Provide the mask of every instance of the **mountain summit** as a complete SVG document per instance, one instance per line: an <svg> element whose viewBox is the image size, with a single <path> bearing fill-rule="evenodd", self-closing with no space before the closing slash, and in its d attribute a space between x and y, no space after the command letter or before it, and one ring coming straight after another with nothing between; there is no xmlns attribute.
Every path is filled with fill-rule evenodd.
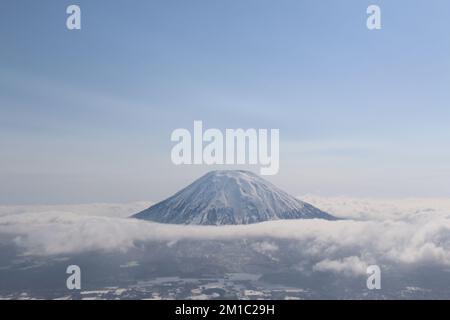
<svg viewBox="0 0 450 320"><path fill-rule="evenodd" d="M291 196L257 175L248 171L223 170L209 172L171 197L133 216L135 218L154 221L161 223L205 225L227 225L248 224L272 220L287 219L311 219L316 218L320 219L335 220L336 218L310 205Z"/></svg>

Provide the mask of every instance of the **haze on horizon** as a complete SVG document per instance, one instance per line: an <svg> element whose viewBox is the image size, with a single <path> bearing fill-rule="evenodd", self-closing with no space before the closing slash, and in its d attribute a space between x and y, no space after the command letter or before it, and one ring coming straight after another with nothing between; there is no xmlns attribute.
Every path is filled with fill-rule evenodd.
<svg viewBox="0 0 450 320"><path fill-rule="evenodd" d="M70 32L65 27L67 1L50 0L37 2L19 0L0 3L0 204L14 204L158 201L171 195L208 171L216 169L249 169L257 173L259 166L174 166L170 160L170 134L176 127L192 130L193 120L202 120L206 128L280 128L280 169L278 175L265 178L293 195L312 194L381 197L448 197L450 189L450 132L448 125L450 118L450 39L448 35L450 3L446 1L335 1L251 0L231 2L203 0L192 2L142 1L77 1L82 10L82 31ZM382 30L370 32L365 26L367 6L375 3L382 8Z"/></svg>

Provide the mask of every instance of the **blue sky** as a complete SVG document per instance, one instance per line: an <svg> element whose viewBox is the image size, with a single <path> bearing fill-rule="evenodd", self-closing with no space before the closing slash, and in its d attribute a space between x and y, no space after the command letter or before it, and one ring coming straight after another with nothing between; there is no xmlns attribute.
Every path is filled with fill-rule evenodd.
<svg viewBox="0 0 450 320"><path fill-rule="evenodd" d="M205 127L226 128L280 128L280 173L268 179L295 195L313 193L337 195L411 197L448 196L450 191L450 132L448 125L450 118L450 3L446 1L316 1L218 0L172 1L18 1L0 2L0 203L64 203L112 201L157 200L169 195L212 168L205 166L175 166L170 162L171 132L180 127L191 129L194 120L203 120ZM79 4L82 12L82 31L68 31L65 26L67 5ZM382 12L382 31L369 31L366 27L366 7L371 4L380 5Z"/></svg>

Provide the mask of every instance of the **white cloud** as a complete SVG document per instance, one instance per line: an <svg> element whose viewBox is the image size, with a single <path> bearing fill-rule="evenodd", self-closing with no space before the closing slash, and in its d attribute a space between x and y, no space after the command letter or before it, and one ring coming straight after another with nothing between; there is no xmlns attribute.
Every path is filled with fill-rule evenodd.
<svg viewBox="0 0 450 320"><path fill-rule="evenodd" d="M3 216L15 214L32 213L47 213L51 212L66 213L75 213L78 215L99 216L118 217L128 217L135 213L143 210L147 208L152 204L151 202L141 201L142 202L124 203L97 203L87 204L65 205L29 205L7 206L0 206L0 217Z"/></svg>
<svg viewBox="0 0 450 320"><path fill-rule="evenodd" d="M277 245L275 243L266 241L261 241L263 242L257 242L252 245L253 249L258 252L265 254L265 253L269 253L277 251L279 249Z"/></svg>
<svg viewBox="0 0 450 320"><path fill-rule="evenodd" d="M398 199L386 198L351 198L343 196L329 197L323 197L310 194L298 197L303 200L316 206L327 212L340 217L361 220L374 220L378 221L389 220L407 220L440 216L450 218L450 198L404 198Z"/></svg>
<svg viewBox="0 0 450 320"><path fill-rule="evenodd" d="M97 250L110 252L127 250L136 246L141 241L162 241L168 244L174 244L182 240L210 240L233 241L243 239L254 240L253 250L274 254L279 251L277 241L289 240L307 258L316 262L314 269L355 274L360 273L363 265L384 263L414 265L419 264L450 266L450 220L448 202L431 200L427 204L425 200L409 202L402 201L388 205L379 200L341 198L329 212L345 213L347 217L362 217L363 220L326 221L322 220L289 220L268 222L252 225L230 226L193 226L165 225L120 217L117 208L127 207L115 205L111 207L112 216L107 215L107 210L101 206L97 207L99 216L95 212L96 206L71 206L69 211L64 211L60 207L41 209L31 212L12 208L0 210L0 234L14 235L15 242L26 254L37 255L52 255L78 253L90 250ZM133 212L141 210L144 205L130 204L124 216L128 216ZM320 202L332 204L331 200L324 198ZM383 208L392 208L381 212L379 206Z"/></svg>
<svg viewBox="0 0 450 320"><path fill-rule="evenodd" d="M336 260L325 259L314 265L313 268L314 271L321 271L328 272L330 271L339 274L343 274L349 276L358 275L362 275L366 274L367 268L368 265L357 256L349 256L351 257L346 257L342 259Z"/></svg>

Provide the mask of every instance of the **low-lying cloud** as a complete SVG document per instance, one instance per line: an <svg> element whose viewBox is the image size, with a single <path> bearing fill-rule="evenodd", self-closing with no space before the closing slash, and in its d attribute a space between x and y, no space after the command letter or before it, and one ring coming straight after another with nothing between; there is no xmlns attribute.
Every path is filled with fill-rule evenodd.
<svg viewBox="0 0 450 320"><path fill-rule="evenodd" d="M28 255L62 255L82 253L88 251L123 252L136 247L138 243L155 241L159 243L165 242L169 245L185 240L196 241L221 241L254 240L252 249L263 254L273 255L279 251L277 241L289 241L301 251L302 256L316 262L313 271L331 272L349 275L364 273L367 265L385 263L389 264L450 266L450 201L432 199L427 202L423 200L418 201L390 200L384 203L380 200L341 198L332 205L332 199L309 196L309 201L322 209L346 219L338 221L312 220L288 220L267 222L251 225L229 226L188 226L159 224L123 217L146 207L145 203L127 205L132 209L124 210L127 214L122 216L117 212L117 205L113 205L112 216L108 215L105 205L58 207L35 210L31 207L26 208L0 207L0 234L12 236L15 245ZM128 207L120 204L119 208ZM95 215L95 207L99 213Z"/></svg>

